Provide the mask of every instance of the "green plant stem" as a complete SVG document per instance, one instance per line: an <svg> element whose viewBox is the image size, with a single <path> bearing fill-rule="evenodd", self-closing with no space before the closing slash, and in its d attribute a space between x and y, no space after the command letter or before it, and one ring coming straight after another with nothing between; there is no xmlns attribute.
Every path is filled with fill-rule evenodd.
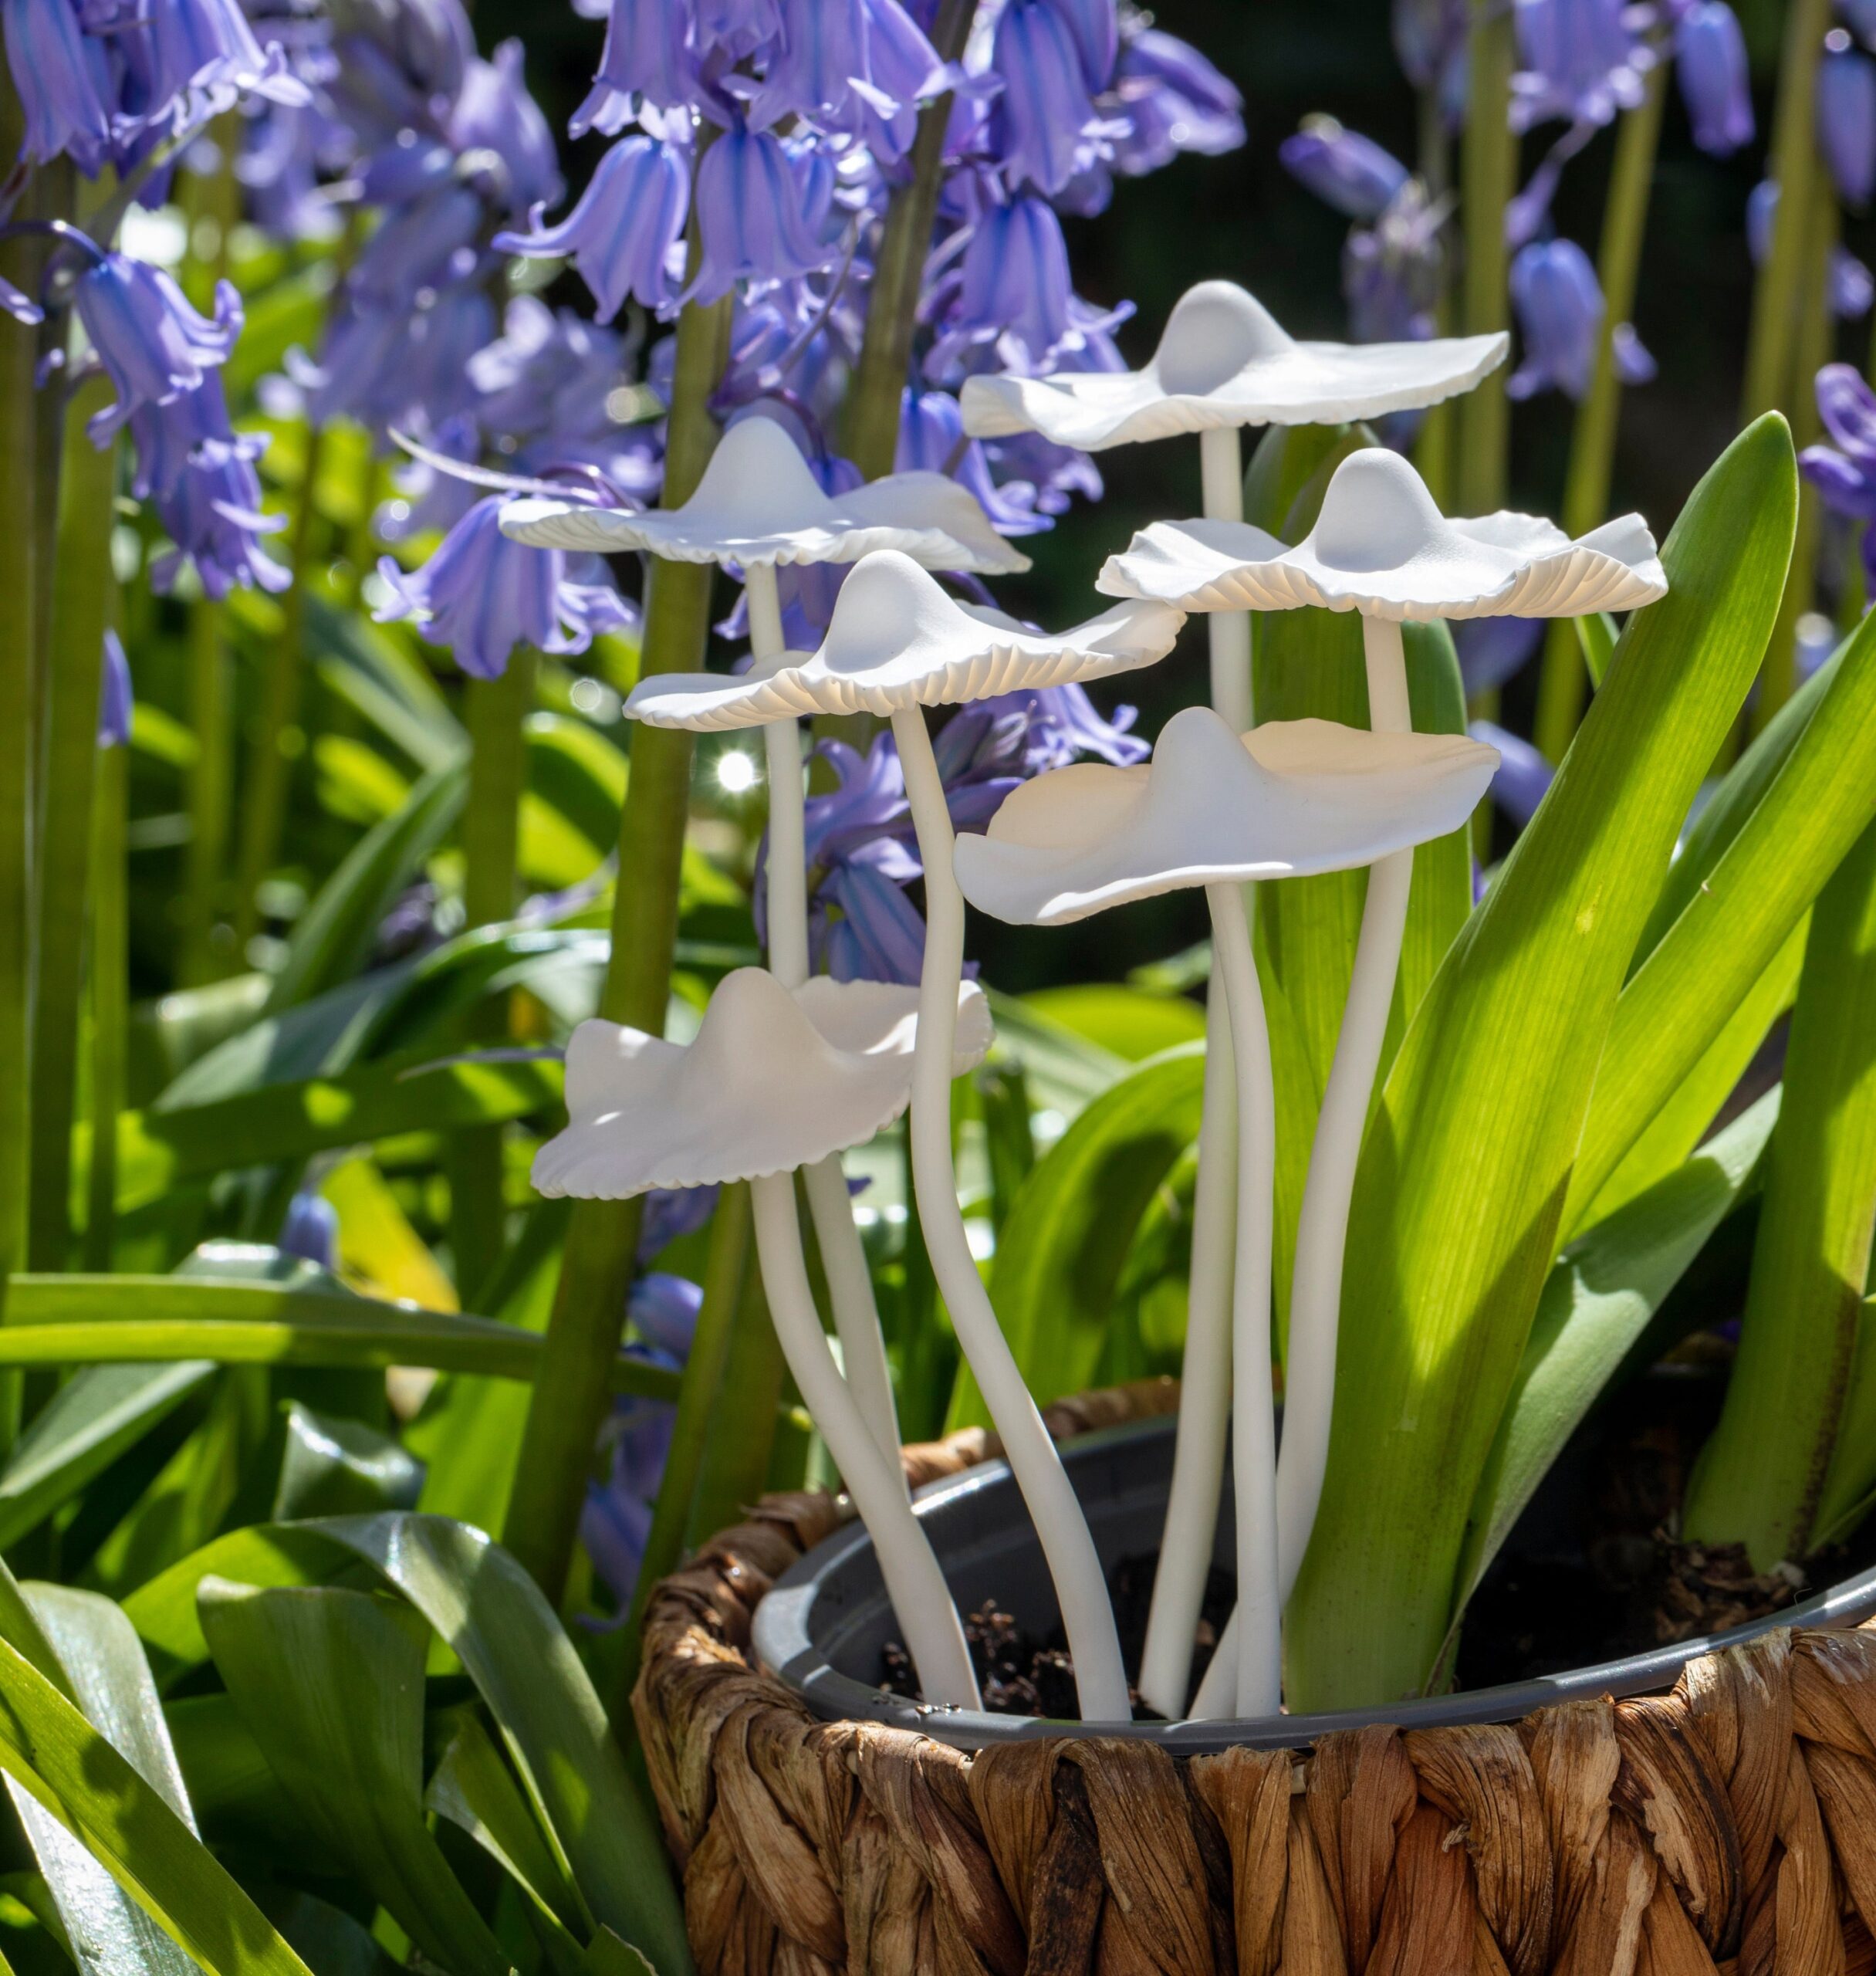
<svg viewBox="0 0 1876 1976"><path fill-rule="evenodd" d="M1445 509L1451 501L1454 444L1459 412L1458 402L1448 399L1425 410L1414 448L1415 463L1437 504ZM1438 201L1450 191L1452 145L1446 128L1438 85L1421 90L1418 94L1418 173L1429 200ZM1436 333L1442 337L1451 333L1453 309L1448 263L1442 269L1434 313Z"/></svg>
<svg viewBox="0 0 1876 1976"><path fill-rule="evenodd" d="M33 394L35 426L32 455L36 486L34 502L35 540L32 583L36 605L34 614L34 668L32 709L34 773L41 779L45 765L50 666L51 605L65 423L62 392L49 387ZM70 160L62 157L35 171L28 201L30 218L39 221L71 220L77 214L76 174ZM34 293L55 249L42 236L27 246L20 286ZM63 354L66 323L56 313L38 331L39 354L42 361ZM35 788L35 804L43 804L43 780ZM43 826L43 816L35 806L35 828Z"/></svg>
<svg viewBox="0 0 1876 1976"><path fill-rule="evenodd" d="M1514 54L1513 9L1502 0L1472 0L1469 43L1469 87L1466 130L1462 147L1461 173L1465 255L1462 304L1462 330L1469 335L1492 333L1507 327L1509 262L1505 237L1504 214L1516 189L1517 144L1509 127L1509 109ZM1504 506L1509 438L1509 406L1502 365L1462 401L1454 492L1460 513L1482 515Z"/></svg>
<svg viewBox="0 0 1876 1976"><path fill-rule="evenodd" d="M1774 1133L1739 1348L1721 1419L1693 1470L1684 1518L1688 1536L1702 1542L1744 1542L1756 1569L1807 1555L1847 1389L1876 1223L1876 827L1866 831L1817 898L1786 1057L1783 1102Z"/></svg>
<svg viewBox="0 0 1876 1976"><path fill-rule="evenodd" d="M8 463L0 479L0 593L8 602L0 614L0 1061L11 1068L0 1080L0 1300L8 1279L25 1261L29 1145L28 1078L21 1073L29 1053L35 647L35 444L37 414L33 384L38 342L32 330L0 313L0 457ZM23 134L21 108L5 65L0 63L0 157L13 157ZM0 241L0 274L24 289L32 280L35 256L27 239ZM0 1456L9 1450L18 1428L19 1375L0 1376Z"/></svg>
<svg viewBox="0 0 1876 1976"><path fill-rule="evenodd" d="M34 1269L63 1270L70 1265L71 1223L69 1187L91 840L91 820L103 641L110 582L110 541L116 448L96 448L84 430L86 419L112 399L108 381L94 378L74 394L67 407L52 609L50 697L46 724L44 833L39 853L31 1076L32 1141L29 1256Z"/></svg>
<svg viewBox="0 0 1876 1976"><path fill-rule="evenodd" d="M96 765L90 895L92 924L89 975L92 1030L90 1107L92 1154L87 1177L88 1209L83 1250L85 1269L99 1274L110 1270L113 1243L117 1122L124 1101L129 1010L127 842L129 747L120 745L101 749Z"/></svg>
<svg viewBox="0 0 1876 1976"><path fill-rule="evenodd" d="M233 735L230 663L223 633L222 606L204 597L190 607L188 628L188 705L198 752L188 777L187 802L191 828L185 854L184 936L178 972L184 986L200 986L218 978L228 970L216 952L215 936L228 845L233 774Z"/></svg>
<svg viewBox="0 0 1876 1976"><path fill-rule="evenodd" d="M1789 0L1767 174L1780 190L1770 250L1759 269L1754 289L1742 407L1742 423L1772 409L1790 408L1794 383L1793 354L1797 333L1797 296L1806 252L1811 183L1820 171L1814 133L1815 84L1822 43L1831 19L1830 0Z"/></svg>
<svg viewBox="0 0 1876 1976"><path fill-rule="evenodd" d="M242 805L242 827L238 864L235 925L236 954L242 955L260 925L259 892L279 853L299 739L297 722L303 688L306 588L312 564L316 519L316 491L323 447L323 428L309 428L290 541L291 586L284 596L281 631L270 648L259 706L251 734L248 771Z"/></svg>
<svg viewBox="0 0 1876 1976"><path fill-rule="evenodd" d="M472 928L505 922L514 915L517 880L520 808L527 774L526 720L532 701L536 662L532 649L518 648L499 678L468 682L465 707L472 748L468 793L461 827L465 866L464 900L467 923ZM451 1237L457 1290L464 1308L473 1310L504 1253L507 1215L503 1160L504 1128L498 1124L460 1133L450 1146ZM509 1003L505 997L485 1000L472 1013L470 1044L499 1044L509 1040Z"/></svg>
<svg viewBox="0 0 1876 1976"><path fill-rule="evenodd" d="M1623 387L1615 363L1615 333L1630 318L1634 306L1665 94L1666 66L1658 63L1648 77L1641 103L1623 117L1618 130L1599 253L1598 275L1605 302L1590 385L1575 415L1561 516L1563 527L1573 539L1598 526L1607 516ZM1554 763L1560 759L1582 716L1587 681L1580 645L1572 620L1553 620L1546 636L1534 736L1537 748Z"/></svg>
<svg viewBox="0 0 1876 1976"><path fill-rule="evenodd" d="M888 204L870 287L862 345L843 411L843 437L847 453L867 480L894 471L921 274L930 249L941 178L944 139L953 100L948 92L922 110L910 157L910 175L895 189ZM951 60L962 53L976 0L942 0L931 37L941 59Z"/></svg>
<svg viewBox="0 0 1876 1976"><path fill-rule="evenodd" d="M1835 190L1827 173L1813 173L1810 192L1810 213L1793 355L1797 381L1790 415L1794 444L1801 450L1820 438L1823 429L1810 381L1830 357L1834 323L1830 293L1830 264L1839 239L1841 221ZM1797 530L1780 616L1770 641L1749 721L1752 733L1759 734L1789 699L1794 688L1798 622L1813 604L1824 513L1818 491L1807 477L1800 482Z"/></svg>
<svg viewBox="0 0 1876 1976"><path fill-rule="evenodd" d="M559 1284L547 1332L541 1374L533 1389L503 1540L556 1603L564 1588L596 1437L607 1402L598 1372L611 1361L623 1328L641 1216L640 1201L577 1203L571 1217ZM630 778L621 817L608 969L598 1011L602 1018L660 1034L664 1028L674 949L693 746L688 733L639 724L632 735ZM680 316L662 500L678 506L693 492L718 436L708 405L727 360L731 312L728 298L707 308L689 304ZM710 567L654 561L647 579L641 676L701 666L709 629Z"/></svg>
<svg viewBox="0 0 1876 1976"><path fill-rule="evenodd" d="M758 1269L745 1270L742 1298L736 1308L717 1402L690 1507L684 1543L693 1548L734 1522L769 1487L786 1384L786 1368Z"/></svg>

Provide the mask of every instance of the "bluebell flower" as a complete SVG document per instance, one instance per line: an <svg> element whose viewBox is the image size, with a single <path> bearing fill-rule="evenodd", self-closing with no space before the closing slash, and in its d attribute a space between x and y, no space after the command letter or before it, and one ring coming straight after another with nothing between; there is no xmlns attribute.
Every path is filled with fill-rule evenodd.
<svg viewBox="0 0 1876 1976"><path fill-rule="evenodd" d="M1100 472L1092 456L1029 432L985 442L983 448L1004 500L1024 502L1038 517L1050 519L1066 513L1076 496L1093 503L1101 499L1104 489Z"/></svg>
<svg viewBox="0 0 1876 1976"><path fill-rule="evenodd" d="M1084 80L1090 93L1098 95L1107 88L1114 77L1120 46L1119 10L1115 0L1052 0L1067 23L1081 60Z"/></svg>
<svg viewBox="0 0 1876 1976"><path fill-rule="evenodd" d="M351 296L363 304L392 304L401 313L423 289L468 279L475 272L478 256L477 245L486 219L484 201L471 186L453 178L445 178L405 205L390 211L367 242L352 269L348 284Z"/></svg>
<svg viewBox="0 0 1876 1976"><path fill-rule="evenodd" d="M198 458L170 487L157 490L154 501L159 518L175 546L150 565L150 587L161 595L171 591L184 565L192 563L205 594L218 601L237 588L257 587L275 593L289 586L290 573L263 553L261 539L286 526L286 516L262 513L260 485L251 458L236 449L215 457Z"/></svg>
<svg viewBox="0 0 1876 1976"><path fill-rule="evenodd" d="M777 282L832 265L836 252L816 230L826 211L823 194L810 178L807 159L770 133L739 127L725 130L703 154L697 167L695 200L703 250L701 266L685 298L708 303L741 283Z"/></svg>
<svg viewBox="0 0 1876 1976"><path fill-rule="evenodd" d="M131 491L139 500L172 489L191 465L220 464L231 459L257 460L269 443L265 434L236 434L231 426L220 377L211 373L196 390L183 394L166 405L140 404L132 414L128 425L136 455Z"/></svg>
<svg viewBox="0 0 1876 1976"><path fill-rule="evenodd" d="M1496 689L1521 671L1543 642L1544 621L1514 616L1499 616L1457 622L1451 627L1468 699Z"/></svg>
<svg viewBox="0 0 1876 1976"><path fill-rule="evenodd" d="M741 62L776 39L782 32L781 0L695 0L691 31L694 46L702 52L718 51L732 62Z"/></svg>
<svg viewBox="0 0 1876 1976"><path fill-rule="evenodd" d="M532 216L529 232L499 234L493 244L497 249L532 257L568 255L595 298L601 323L612 321L629 296L654 311L666 308L673 296L671 253L682 238L689 202L689 174L684 154L676 147L641 134L617 140L601 159L590 183L570 213L553 226L543 226L539 206Z"/></svg>
<svg viewBox="0 0 1876 1976"><path fill-rule="evenodd" d="M1007 343L1016 360L1009 367L1043 370L1071 333L1073 298L1066 244L1058 218L1045 201L1026 196L983 212L962 259L960 283L949 328L955 337Z"/></svg>
<svg viewBox="0 0 1876 1976"><path fill-rule="evenodd" d="M1675 25L1675 45L1677 73L1697 146L1715 157L1727 155L1752 141L1755 130L1747 53L1738 19L1725 0L1694 0Z"/></svg>
<svg viewBox="0 0 1876 1976"><path fill-rule="evenodd" d="M114 628L106 628L103 638L101 682L97 740L100 749L127 746L130 738L134 708L132 683L127 659L120 636Z"/></svg>
<svg viewBox="0 0 1876 1976"><path fill-rule="evenodd" d="M919 105L945 88L947 74L924 29L898 0L862 0L866 22L868 77L866 86L855 90L843 127L864 144L878 164L895 164L909 151L917 133Z"/></svg>
<svg viewBox="0 0 1876 1976"><path fill-rule="evenodd" d="M1067 22L1050 0L1010 0L996 22L992 56L992 70L1003 84L992 108L991 137L1006 181L1012 188L1028 184L1050 195L1060 190L1074 174L1086 128L1095 115L1080 50Z"/></svg>
<svg viewBox="0 0 1876 1976"><path fill-rule="evenodd" d="M340 1218L332 1203L320 1193L303 1189L292 1196L275 1244L282 1254L309 1262L330 1272L337 1268Z"/></svg>
<svg viewBox="0 0 1876 1976"><path fill-rule="evenodd" d="M611 0L601 61L593 86L569 124L570 131L576 137L592 128L609 135L617 134L644 105L668 110L698 100L701 86L693 53L681 29L676 32L671 0Z"/></svg>
<svg viewBox="0 0 1876 1976"><path fill-rule="evenodd" d="M1507 387L1513 398L1522 399L1553 387L1579 401L1587 394L1593 375L1605 304L1594 269L1584 251L1574 242L1562 239L1526 246L1514 259L1510 276L1511 294L1523 343L1523 360ZM1655 363L1629 325L1617 325L1612 350L1617 373L1625 384L1645 383L1656 374Z"/></svg>
<svg viewBox="0 0 1876 1976"><path fill-rule="evenodd" d="M924 35L894 0L780 0L781 27L762 81L749 103L749 120L754 128L766 128L791 114L856 136L877 135L885 139L884 156L896 159L908 147L915 128L914 102L943 86L943 66Z"/></svg>
<svg viewBox="0 0 1876 1976"><path fill-rule="evenodd" d="M1323 114L1305 117L1299 130L1279 145L1279 158L1286 169L1318 198L1349 218L1358 220L1377 219L1408 183L1410 175L1406 167L1380 145Z"/></svg>
<svg viewBox="0 0 1876 1976"><path fill-rule="evenodd" d="M1052 526L1051 516L1039 509L1035 486L1021 479L1001 484L993 478L983 442L965 438L958 400L951 393L935 391L918 393L908 389L902 398L901 428L895 454L894 471L922 470L948 472L975 496L999 533L1008 536L1029 534Z"/></svg>
<svg viewBox="0 0 1876 1976"><path fill-rule="evenodd" d="M1876 45L1876 0L1837 0L1837 10L1856 36L1867 46Z"/></svg>
<svg viewBox="0 0 1876 1976"><path fill-rule="evenodd" d="M423 620L425 638L451 650L461 668L472 677L486 679L501 676L515 646L526 643L543 652L566 655L586 651L593 636L630 621L625 602L607 587L570 580L566 557L559 551L532 549L510 541L501 533L499 516L507 496L496 493L477 501L419 570L407 574L388 556L380 560L378 570L392 597L376 614L379 622L414 616Z"/></svg>
<svg viewBox="0 0 1876 1976"><path fill-rule="evenodd" d="M1502 811L1519 828L1530 823L1555 777L1556 770L1548 760L1530 742L1488 721L1473 721L1468 726L1471 738L1498 749L1501 760L1491 784L1491 794Z"/></svg>
<svg viewBox="0 0 1876 1976"><path fill-rule="evenodd" d="M1840 245L1834 250L1830 266L1829 291L1832 311L1840 320L1853 320L1868 312L1876 293L1876 278L1861 260ZM1750 258L1755 267L1762 266L1769 253L1779 201L1779 188L1775 181L1761 181L1749 197L1746 214L1746 228Z"/></svg>
<svg viewBox="0 0 1876 1976"><path fill-rule="evenodd" d="M1124 19L1112 88L1099 107L1124 127L1110 140L1114 168L1124 175L1139 176L1162 168L1183 151L1215 156L1239 147L1246 141L1241 93L1215 66L1188 43L1146 22L1151 17L1130 12Z"/></svg>
<svg viewBox="0 0 1876 1976"><path fill-rule="evenodd" d="M238 336L243 318L238 294L225 280L218 286L213 320L199 315L167 272L115 252L101 253L76 283L73 298L87 336L117 391L116 404L93 417L87 430L100 446L142 405L166 406L200 387L211 370L225 361Z"/></svg>
<svg viewBox="0 0 1876 1976"><path fill-rule="evenodd" d="M1817 488L1830 511L1855 523L1876 522L1876 395L1852 365L1833 363L1818 371L1815 387L1818 411L1831 444L1808 446L1800 456L1800 470ZM1864 527L1860 543L1869 591L1876 595L1876 528Z"/></svg>
<svg viewBox="0 0 1876 1976"><path fill-rule="evenodd" d="M1445 201L1430 201L1420 181L1408 178L1372 225L1352 227L1344 248L1342 264L1343 289L1350 310L1351 336L1357 343L1425 340L1435 333L1437 303L1445 276L1445 256L1442 236L1449 208Z"/></svg>
<svg viewBox="0 0 1876 1976"><path fill-rule="evenodd" d="M305 105L311 98L306 85L289 72L279 42L263 49L238 0L141 0L128 19L113 24L112 32L125 36L124 52L134 67L147 61L146 72L138 78L147 98L138 120L164 135L178 133L233 107L245 93L257 93L286 105Z"/></svg>
<svg viewBox="0 0 1876 1976"><path fill-rule="evenodd" d="M1551 118L1601 127L1611 122L1620 110L1635 107L1642 99L1642 77L1654 59L1649 46L1633 31L1625 0L1516 0L1515 18L1521 69L1513 78L1512 123L1521 132Z"/></svg>
<svg viewBox="0 0 1876 1976"><path fill-rule="evenodd" d="M110 147L111 84L103 49L97 41L83 33L79 0L0 0L0 17L9 66L25 114L25 129L20 157L41 164L68 153L86 173L95 175Z"/></svg>
<svg viewBox="0 0 1876 1976"><path fill-rule="evenodd" d="M454 284L414 308L363 297L338 313L330 326L318 365L299 359L289 365L290 374L308 391L308 413L318 423L341 414L354 417L371 430L434 429L468 407L474 396L467 372L472 358L492 337L495 327L494 306L480 285Z"/></svg>
<svg viewBox="0 0 1876 1976"><path fill-rule="evenodd" d="M1816 90L1817 144L1842 198L1855 207L1865 206L1876 188L1876 63L1851 45L1849 36L1841 29L1831 31L1817 70Z"/></svg>
<svg viewBox="0 0 1876 1976"><path fill-rule="evenodd" d="M471 62L450 112L446 134L460 154L485 151L500 159L506 177L501 205L517 217L536 205L554 202L564 190L555 141L549 125L525 85L523 44L511 38L497 46L490 60Z"/></svg>
<svg viewBox="0 0 1876 1976"><path fill-rule="evenodd" d="M641 1219L637 1259L641 1267L647 1267L671 1243L706 1227L716 1205L720 1189L714 1186L683 1189L654 1189L645 1195Z"/></svg>
<svg viewBox="0 0 1876 1976"><path fill-rule="evenodd" d="M1391 19L1393 45L1404 73L1418 90L1439 87L1445 95L1453 68L1463 64L1469 29L1467 0L1393 0Z"/></svg>

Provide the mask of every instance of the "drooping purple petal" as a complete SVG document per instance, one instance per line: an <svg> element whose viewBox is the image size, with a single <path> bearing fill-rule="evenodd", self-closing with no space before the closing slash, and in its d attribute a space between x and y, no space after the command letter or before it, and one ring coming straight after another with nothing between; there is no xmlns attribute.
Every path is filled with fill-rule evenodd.
<svg viewBox="0 0 1876 1976"><path fill-rule="evenodd" d="M100 709L97 739L100 749L127 746L130 741L134 709L132 684L127 655L117 630L107 628L103 635Z"/></svg>
<svg viewBox="0 0 1876 1976"><path fill-rule="evenodd" d="M740 283L775 283L833 265L836 251L814 230L818 208L825 211L824 199L806 164L772 133L740 128L725 131L703 155L697 169L695 201L704 251L702 264L687 298L705 303L718 299Z"/></svg>
<svg viewBox="0 0 1876 1976"><path fill-rule="evenodd" d="M1728 155L1753 140L1755 128L1746 49L1737 17L1724 0L1694 0L1675 26L1675 46L1677 73L1697 145L1714 156Z"/></svg>
<svg viewBox="0 0 1876 1976"><path fill-rule="evenodd" d="M1827 39L1826 50L1818 66L1815 89L1817 144L1842 198L1858 208L1868 204L1876 184L1876 62L1854 46L1844 31L1836 29Z"/></svg>
<svg viewBox="0 0 1876 1976"><path fill-rule="evenodd" d="M1409 180L1408 168L1380 145L1326 115L1306 117L1300 130L1280 144L1278 154L1283 166L1317 197L1348 217L1361 221L1378 218Z"/></svg>
<svg viewBox="0 0 1876 1976"><path fill-rule="evenodd" d="M1555 777L1556 770L1546 757L1529 742L1487 721L1472 721L1468 730L1472 739L1498 749L1502 760L1491 784L1491 794L1500 809L1520 828L1531 821Z"/></svg>
<svg viewBox="0 0 1876 1976"><path fill-rule="evenodd" d="M992 55L992 68L1004 85L992 107L991 134L1006 181L1012 188L1029 185L1046 194L1059 191L1071 178L1093 109L1077 43L1067 21L1050 0L1011 0L998 19Z"/></svg>
<svg viewBox="0 0 1876 1976"><path fill-rule="evenodd" d="M330 1272L337 1269L340 1217L333 1203L322 1194L302 1188L290 1199L275 1244L282 1254L311 1263Z"/></svg>

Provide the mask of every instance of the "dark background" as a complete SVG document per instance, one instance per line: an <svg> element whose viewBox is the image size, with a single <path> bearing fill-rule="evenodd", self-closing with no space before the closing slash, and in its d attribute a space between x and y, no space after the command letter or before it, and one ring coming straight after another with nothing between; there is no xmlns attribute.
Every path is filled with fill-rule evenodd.
<svg viewBox="0 0 1876 1976"><path fill-rule="evenodd" d="M1277 147L1306 113L1326 110L1414 162L1417 106L1393 56L1386 0L1166 0L1155 22L1202 49L1244 92L1247 143L1225 157L1183 157L1160 174L1118 182L1113 205L1098 218L1066 223L1077 291L1097 306L1132 300L1138 313L1118 333L1130 361L1146 358L1171 303L1195 281L1223 275L1252 289L1293 334L1333 337L1346 334L1339 266L1347 223L1293 182L1278 163ZM1742 221L1747 195L1763 171L1782 10L1774 0L1735 0L1753 55L1759 134L1746 151L1720 161L1695 150L1678 93L1671 90L1634 320L1661 370L1656 382L1624 394L1611 511L1638 507L1664 536L1688 490L1734 432L1752 284ZM1089 584L1100 561L1148 521L1198 509L1197 444L1171 440L1100 455L1107 495L1098 506L1078 504L1050 533L1025 540L1036 570L999 586L1009 607L1052 625L1070 623L1098 607ZM1039 942L973 922L973 944L1002 986L1116 976L1204 931L1196 899L1102 919ZM512 33L526 43L530 84L559 129L585 92L599 54L601 28L534 0L478 0L475 25L485 45ZM1573 406L1551 393L1514 408L1511 472L1514 506L1553 513L1560 499ZM1613 135L1604 131L1568 167L1553 211L1557 229L1596 255ZM1138 702L1144 733L1198 695L1205 634L1195 620L1181 655L1101 697ZM1506 722L1526 731L1535 667L1506 690ZM1844 327L1841 354L1861 365L1868 353L1869 320ZM1524 140L1521 173L1527 176L1562 127L1552 124ZM600 148L593 139L566 149L569 177L582 180ZM1847 215L1846 242L1870 259L1876 228Z"/></svg>

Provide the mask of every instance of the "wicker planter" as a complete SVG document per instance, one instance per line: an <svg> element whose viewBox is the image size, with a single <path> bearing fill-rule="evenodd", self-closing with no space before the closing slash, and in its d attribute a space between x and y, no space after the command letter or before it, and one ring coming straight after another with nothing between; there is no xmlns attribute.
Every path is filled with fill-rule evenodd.
<svg viewBox="0 0 1876 1976"><path fill-rule="evenodd" d="M840 1523L826 1496L771 1497L657 1592L635 1707L670 1846L682 1872L691 1944L702 1971L924 1972L1274 1976L1861 1976L1876 1956L1876 1632L1777 1629L1688 1662L1669 1693L1565 1700L1516 1721L1415 1724L1426 1704L1398 1710L1399 1721L1326 1731L1297 1749L1238 1746L1185 1756L1164 1731L1124 1737L1027 1734L971 1752L887 1722L820 1720L798 1693L748 1660L752 1615L771 1582ZM1050 1410L1059 1438L1167 1410L1170 1389L1161 1386L1087 1396ZM918 1483L960 1472L995 1450L975 1433L906 1453Z"/></svg>

